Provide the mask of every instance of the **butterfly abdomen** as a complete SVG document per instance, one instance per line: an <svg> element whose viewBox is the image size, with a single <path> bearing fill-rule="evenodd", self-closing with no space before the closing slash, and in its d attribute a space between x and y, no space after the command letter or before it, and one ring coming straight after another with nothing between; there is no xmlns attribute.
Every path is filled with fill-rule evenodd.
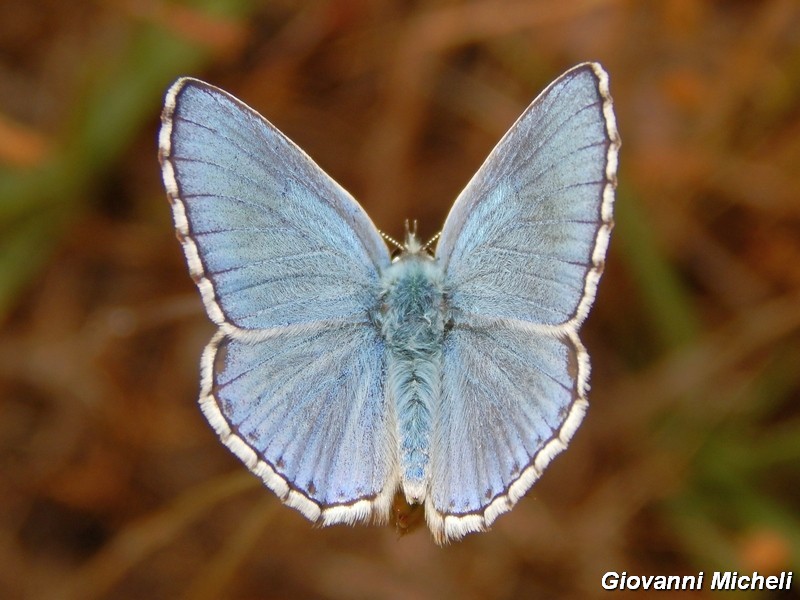
<svg viewBox="0 0 800 600"><path fill-rule="evenodd" d="M417 253L404 255L382 273L383 294L378 322L388 350L387 363L387 391L396 409L403 490L409 502L418 502L424 498L428 474L432 417L440 395L442 342L446 317L443 298L443 279L440 267L429 257Z"/></svg>

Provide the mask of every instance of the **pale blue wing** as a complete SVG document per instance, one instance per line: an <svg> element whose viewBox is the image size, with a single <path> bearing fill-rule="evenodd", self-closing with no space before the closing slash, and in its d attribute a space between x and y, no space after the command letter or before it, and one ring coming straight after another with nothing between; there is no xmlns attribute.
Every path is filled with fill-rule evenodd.
<svg viewBox="0 0 800 600"><path fill-rule="evenodd" d="M203 354L201 408L224 443L285 502L301 511L308 518L325 524L386 517L396 482L396 428L383 391L385 351L370 315L379 299L378 269L390 263L388 252L376 229L356 202L297 147L257 113L223 91L188 77L175 82L166 97L159 140L163 179L172 205L177 233L210 317L221 327Z"/></svg>
<svg viewBox="0 0 800 600"><path fill-rule="evenodd" d="M362 208L300 149L260 115L224 91L197 80L185 78L176 82L167 94L159 139L164 181L173 206L174 219L195 281L202 293L210 317L219 324L228 323L243 329L259 329L324 320L361 318L376 299L377 268L390 263L388 250Z"/></svg>
<svg viewBox="0 0 800 600"><path fill-rule="evenodd" d="M237 339L218 334L207 347L202 363L201 408L224 443L285 502L301 511L307 518L324 523L363 521L372 518L385 519L397 484L397 446L394 411L384 396L385 350L377 331L357 324L343 324L337 327L289 328L264 339L254 336Z"/></svg>
<svg viewBox="0 0 800 600"><path fill-rule="evenodd" d="M455 325L447 335L443 350L442 396L434 428L431 458L431 485L426 511L431 528L445 539L458 538L469 532L484 529L500 514L510 509L535 481L552 458L564 448L581 421L587 405L585 397L589 366L585 351L576 336L553 337L532 329L510 328L489 321L473 325Z"/></svg>
<svg viewBox="0 0 800 600"><path fill-rule="evenodd" d="M498 144L459 197L445 223L436 253L445 270L452 305L461 311L551 325L583 320L591 303L602 267L612 221L612 209L619 141L605 72L595 63L582 64L565 73L538 96Z"/></svg>
<svg viewBox="0 0 800 600"><path fill-rule="evenodd" d="M529 488L556 454L563 450L582 419L587 406L589 359L578 337L578 328L588 313L601 274L611 227L619 141L606 74L595 62L575 67L556 80L533 102L496 147L457 200L445 224L436 254L443 267L451 320L443 348L442 396L435 422L431 452L431 490L425 510L432 530L445 541L487 527L498 515L510 509Z"/></svg>

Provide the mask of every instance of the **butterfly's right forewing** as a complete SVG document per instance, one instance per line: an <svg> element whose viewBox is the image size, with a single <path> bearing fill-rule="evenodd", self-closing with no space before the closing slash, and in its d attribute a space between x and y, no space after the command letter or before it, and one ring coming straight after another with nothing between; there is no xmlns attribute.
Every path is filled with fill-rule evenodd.
<svg viewBox="0 0 800 600"><path fill-rule="evenodd" d="M334 319L358 319L375 299L379 268L391 262L385 245L363 209L290 140L256 112L222 90L200 81L186 78L176 82L167 94L159 140L164 181L173 207L173 216L193 275L202 292L210 317L217 323L248 330Z"/></svg>

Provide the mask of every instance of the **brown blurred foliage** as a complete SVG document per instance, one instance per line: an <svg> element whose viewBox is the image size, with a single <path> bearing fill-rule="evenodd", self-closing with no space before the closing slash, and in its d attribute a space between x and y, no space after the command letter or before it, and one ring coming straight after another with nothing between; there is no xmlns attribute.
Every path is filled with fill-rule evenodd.
<svg viewBox="0 0 800 600"><path fill-rule="evenodd" d="M794 0L708 2L697 0L470 1L318 0L255 3L5 0L0 6L0 216L6 240L24 224L56 223L3 267L8 273L30 266L11 293L0 336L0 598L581 598L605 595L599 580L606 571L676 575L717 569L777 571L800 567L800 7ZM212 331L182 260L160 181L155 144L162 94L170 80L189 73L229 90L268 117L361 202L378 227L397 238L405 218L418 218L423 239L438 231L456 195L510 124L538 92L567 67L596 59L608 69L623 143L616 229L598 299L582 335L593 357L592 406L573 443L515 509L486 532L438 549L423 528L400 538L391 527L315 528L260 485L220 444L195 405L199 354ZM7 184L55 159L65 167L34 205ZM88 129L96 106L85 102L88 87L117 100L126 119ZM116 67L125 81L144 83L130 92L101 84ZM150 29L184 46L152 41ZM89 139L97 151L76 164ZM146 80L149 66L162 71Z"/></svg>

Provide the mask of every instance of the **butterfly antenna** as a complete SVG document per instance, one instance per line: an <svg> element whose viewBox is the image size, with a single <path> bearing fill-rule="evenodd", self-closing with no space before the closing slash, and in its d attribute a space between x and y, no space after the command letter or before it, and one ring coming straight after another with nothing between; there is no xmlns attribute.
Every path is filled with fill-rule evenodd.
<svg viewBox="0 0 800 600"><path fill-rule="evenodd" d="M380 236L390 244L396 247L397 250L404 251L406 250L405 246L401 244L393 238L384 232L379 230Z"/></svg>
<svg viewBox="0 0 800 600"><path fill-rule="evenodd" d="M439 232L433 236L423 247L424 250L429 250L433 243L437 241L440 237L441 236L441 232Z"/></svg>

